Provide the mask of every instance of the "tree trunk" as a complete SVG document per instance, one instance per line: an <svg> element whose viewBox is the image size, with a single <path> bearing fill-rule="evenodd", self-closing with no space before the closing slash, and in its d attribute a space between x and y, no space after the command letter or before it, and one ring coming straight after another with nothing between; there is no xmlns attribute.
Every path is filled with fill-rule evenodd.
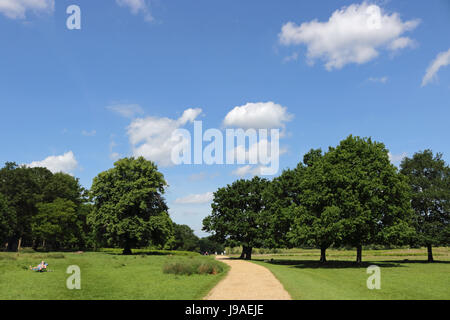
<svg viewBox="0 0 450 320"><path fill-rule="evenodd" d="M18 243L17 253L18 252L20 252L22 240L22 237L20 237Z"/></svg>
<svg viewBox="0 0 450 320"><path fill-rule="evenodd" d="M252 247L247 247L245 258L245 260L251 260L252 252Z"/></svg>
<svg viewBox="0 0 450 320"><path fill-rule="evenodd" d="M434 262L432 250L432 245L430 244L427 245L428 257L428 262Z"/></svg>
<svg viewBox="0 0 450 320"><path fill-rule="evenodd" d="M126 241L124 250L123 251L123 255L131 255L132 253L131 247L129 241Z"/></svg>
<svg viewBox="0 0 450 320"><path fill-rule="evenodd" d="M16 252L18 247L17 245L18 243L18 239L15 235L8 240L8 244L7 251L10 252Z"/></svg>
<svg viewBox="0 0 450 320"><path fill-rule="evenodd" d="M321 252L320 263L325 263L326 261L326 249L328 248L324 247L321 247Z"/></svg>
<svg viewBox="0 0 450 320"><path fill-rule="evenodd" d="M244 259L246 255L247 247L245 246L243 246L243 249L241 254L239 258L240 259Z"/></svg>
<svg viewBox="0 0 450 320"><path fill-rule="evenodd" d="M356 261L358 264L362 262L362 245L358 245L357 248L357 254Z"/></svg>

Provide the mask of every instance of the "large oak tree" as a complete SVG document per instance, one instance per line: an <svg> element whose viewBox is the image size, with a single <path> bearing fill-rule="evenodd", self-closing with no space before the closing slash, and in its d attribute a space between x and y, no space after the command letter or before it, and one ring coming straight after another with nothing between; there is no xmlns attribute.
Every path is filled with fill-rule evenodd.
<svg viewBox="0 0 450 320"><path fill-rule="evenodd" d="M163 196L167 183L153 162L140 157L136 158L125 158L117 161L113 168L101 173L94 179L91 191L92 199L94 203L93 213L90 217L90 223L95 231L97 238L112 246L122 246L124 254L131 254L132 247L151 245L164 245L173 240L173 224L168 213L168 209Z"/></svg>

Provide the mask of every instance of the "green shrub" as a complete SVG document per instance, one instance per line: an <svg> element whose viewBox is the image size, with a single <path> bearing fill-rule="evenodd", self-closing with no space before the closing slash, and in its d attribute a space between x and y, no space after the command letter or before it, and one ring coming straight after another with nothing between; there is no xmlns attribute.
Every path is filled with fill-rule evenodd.
<svg viewBox="0 0 450 320"><path fill-rule="evenodd" d="M183 259L178 259L174 261L168 261L163 267L163 273L170 274L181 275L204 274L213 274L213 275L221 273L225 270L224 269L221 263L212 259L201 259L190 257Z"/></svg>

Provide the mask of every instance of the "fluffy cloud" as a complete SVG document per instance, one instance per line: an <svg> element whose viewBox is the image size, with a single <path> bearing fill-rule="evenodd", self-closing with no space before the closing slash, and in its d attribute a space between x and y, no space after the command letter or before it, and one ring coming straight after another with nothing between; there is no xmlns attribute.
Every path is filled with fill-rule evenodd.
<svg viewBox="0 0 450 320"><path fill-rule="evenodd" d="M154 20L154 19L151 13L148 5L145 0L116 0L116 2L119 6L123 7L127 7L130 9L131 13L135 15L139 14L143 14L145 20L150 22Z"/></svg>
<svg viewBox="0 0 450 320"><path fill-rule="evenodd" d="M428 68L424 77L422 81L422 87L427 85L429 83L434 79L436 78L436 75L439 70L443 67L448 66L450 63L450 48L448 51L439 53L437 56L432 62Z"/></svg>
<svg viewBox="0 0 450 320"><path fill-rule="evenodd" d="M48 169L52 172L55 173L59 172L70 173L78 167L78 163L72 151L70 151L62 155L56 156L50 156L45 159L41 161L34 161L26 166L33 168L34 167L44 167Z"/></svg>
<svg viewBox="0 0 450 320"><path fill-rule="evenodd" d="M0 13L4 14L7 17L13 19L25 19L27 12L40 13L52 13L54 10L55 0L0 0Z"/></svg>
<svg viewBox="0 0 450 320"><path fill-rule="evenodd" d="M113 105L106 107L107 109L116 113L126 118L133 118L138 115L140 115L144 113L144 111L140 105L136 104L120 104L118 105Z"/></svg>
<svg viewBox="0 0 450 320"><path fill-rule="evenodd" d="M412 39L402 36L406 32L415 29L419 23L419 20L402 21L398 13L387 14L378 6L364 2L360 4L354 4L335 11L327 22L312 21L303 23L299 26L291 21L283 25L279 38L280 43L287 46L303 44L307 46L307 59L312 63L317 59L325 60L326 70L339 69L350 63L362 64L372 60L378 56L380 48L394 51L405 48L414 44Z"/></svg>
<svg viewBox="0 0 450 320"><path fill-rule="evenodd" d="M261 102L257 103L248 103L242 106L237 106L226 115L223 124L227 127L233 127L247 129L251 128L260 129L283 128L286 122L292 120L293 116L287 113L287 108L273 102Z"/></svg>
<svg viewBox="0 0 450 320"><path fill-rule="evenodd" d="M187 109L179 119L161 118L154 117L140 118L134 120L128 127L128 137L133 149L133 156L142 156L155 162L164 167L174 165L171 159L172 149L183 143L182 138L176 135L176 130L184 126L189 122L192 122L201 114L202 110L198 108L194 109Z"/></svg>
<svg viewBox="0 0 450 320"><path fill-rule="evenodd" d="M195 194L189 195L185 197L176 199L174 203L181 204L201 204L210 203L213 199L213 192L206 192L208 193L200 194Z"/></svg>

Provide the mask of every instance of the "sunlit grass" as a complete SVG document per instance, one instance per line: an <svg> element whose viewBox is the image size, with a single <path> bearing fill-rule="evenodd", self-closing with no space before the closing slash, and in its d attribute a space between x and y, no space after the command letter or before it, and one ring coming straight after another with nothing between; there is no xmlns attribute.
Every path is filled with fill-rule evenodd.
<svg viewBox="0 0 450 320"><path fill-rule="evenodd" d="M328 262L323 265L318 262L320 255L318 250L297 250L297 253L283 253L275 255L254 255L255 262L269 269L277 277L294 299L343 299L362 300L383 299L388 300L423 299L446 300L450 299L450 248L434 248L435 263L427 263L427 251L423 249L365 250L363 258L363 264L359 265L353 262L356 256L353 251L331 250L327 251ZM367 267L374 264L381 268L381 290L368 290L366 282L370 275L366 273Z"/></svg>
<svg viewBox="0 0 450 320"><path fill-rule="evenodd" d="M176 275L163 273L163 266L167 263L174 260L191 259L187 256L153 255L147 255L143 252L130 256L108 253L89 252L81 254L69 253L0 253L0 299L31 299L58 300L87 299L126 300L130 299L159 300L187 300L203 298L226 273L226 272L215 275L210 274ZM66 280L70 275L65 273L69 265L78 265L81 270L81 290L69 290L66 286ZM30 265L35 266L43 260L48 263L49 272L39 273L28 270ZM202 259L208 262L214 258L199 256L195 259ZM229 269L228 268L224 265L225 271Z"/></svg>

